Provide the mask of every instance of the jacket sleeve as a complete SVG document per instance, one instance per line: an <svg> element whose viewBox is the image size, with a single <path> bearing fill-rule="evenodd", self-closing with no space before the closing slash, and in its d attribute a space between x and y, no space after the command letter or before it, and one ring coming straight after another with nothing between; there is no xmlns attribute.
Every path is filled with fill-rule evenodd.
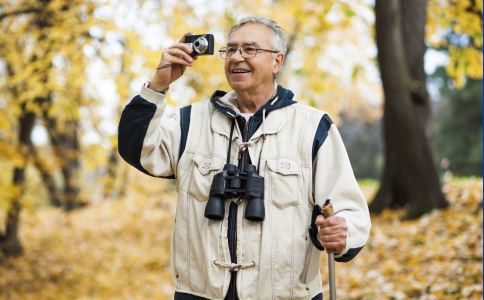
<svg viewBox="0 0 484 300"><path fill-rule="evenodd" d="M323 117L320 126L325 130L318 130L320 134L319 142L320 146L313 149L315 154L313 164L314 187L313 187L315 203L322 206L326 199L331 199L335 214L339 216L344 217L348 228L348 233L346 241L346 246L342 253L335 256L335 260L343 262L351 260L363 247L367 241L371 225L367 202L359 187L354 175L346 150L340 135L335 125L331 123L328 117L329 122L324 122ZM318 132L315 139L316 142L318 136Z"/></svg>
<svg viewBox="0 0 484 300"><path fill-rule="evenodd" d="M146 87L142 87L140 94L134 97L124 109L122 113L118 129L118 150L122 158L137 169L149 175L164 178L175 178L181 131L178 112L173 113L168 116L163 116L166 107L164 99L165 95L156 92Z"/></svg>

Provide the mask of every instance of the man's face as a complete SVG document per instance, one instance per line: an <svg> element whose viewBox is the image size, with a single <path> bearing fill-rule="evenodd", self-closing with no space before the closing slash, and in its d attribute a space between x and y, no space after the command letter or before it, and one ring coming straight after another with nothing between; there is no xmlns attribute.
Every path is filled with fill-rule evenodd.
<svg viewBox="0 0 484 300"><path fill-rule="evenodd" d="M234 91L239 92L248 92L255 93L273 88L273 78L282 65L283 57L283 53L277 53L275 58L272 57L272 52L259 51L256 56L251 58L243 58L238 50L234 55L225 59L225 72L228 82ZM261 24L251 23L244 25L231 33L227 45L233 47L238 47L248 45L263 49L273 50L272 43L272 34L269 28Z"/></svg>

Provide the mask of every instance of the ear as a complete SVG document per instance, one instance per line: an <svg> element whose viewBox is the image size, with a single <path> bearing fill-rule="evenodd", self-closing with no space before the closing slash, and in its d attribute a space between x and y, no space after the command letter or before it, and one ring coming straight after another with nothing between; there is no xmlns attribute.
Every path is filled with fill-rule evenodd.
<svg viewBox="0 0 484 300"><path fill-rule="evenodd" d="M283 53L281 52L278 52L273 60L273 74L277 74L280 70L282 67L285 57Z"/></svg>

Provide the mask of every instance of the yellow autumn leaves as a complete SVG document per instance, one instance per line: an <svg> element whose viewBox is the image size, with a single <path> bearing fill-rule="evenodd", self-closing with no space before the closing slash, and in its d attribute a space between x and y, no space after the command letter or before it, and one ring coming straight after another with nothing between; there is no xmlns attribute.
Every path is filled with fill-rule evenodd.
<svg viewBox="0 0 484 300"><path fill-rule="evenodd" d="M448 47L449 55L449 63L446 69L450 77L454 79L456 88L464 87L466 77L477 78L482 78L482 5L482 1L464 0L455 1L439 0L430 0L428 8L427 39L429 46L439 48L444 47Z"/></svg>
<svg viewBox="0 0 484 300"><path fill-rule="evenodd" d="M131 186L128 196L120 201L94 203L86 208L67 215L56 209L46 208L30 211L23 215L20 235L25 247L25 253L22 257L0 261L0 298L9 299L148 299L171 299L173 291L170 261L170 240L176 200L168 182L150 177L151 188ZM338 297L344 299L482 299L482 218L482 179L466 179L451 182L443 187L450 202L449 210L434 212L414 221L401 221L399 212L385 212L380 216L372 218L373 226L369 242L354 260L336 265ZM321 260L324 294L328 295L326 258L324 252ZM141 179L142 174L132 174L134 180Z"/></svg>
<svg viewBox="0 0 484 300"><path fill-rule="evenodd" d="M355 260L346 264L338 264L338 275L339 295L344 299L482 299L482 193L482 179L464 179L449 183L444 186L444 192L450 203L449 209L442 211L435 211L415 221L401 221L399 212L385 212L380 216L371 218L373 225L369 242Z"/></svg>

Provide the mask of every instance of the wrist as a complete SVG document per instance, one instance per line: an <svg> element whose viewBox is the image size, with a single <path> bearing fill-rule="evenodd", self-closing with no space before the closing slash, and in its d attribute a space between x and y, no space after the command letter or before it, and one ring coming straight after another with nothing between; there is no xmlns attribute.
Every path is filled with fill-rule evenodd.
<svg viewBox="0 0 484 300"><path fill-rule="evenodd" d="M159 93L166 94L167 91L169 87L160 85L158 85L154 82L148 81L146 82L145 82L144 86L150 89Z"/></svg>

